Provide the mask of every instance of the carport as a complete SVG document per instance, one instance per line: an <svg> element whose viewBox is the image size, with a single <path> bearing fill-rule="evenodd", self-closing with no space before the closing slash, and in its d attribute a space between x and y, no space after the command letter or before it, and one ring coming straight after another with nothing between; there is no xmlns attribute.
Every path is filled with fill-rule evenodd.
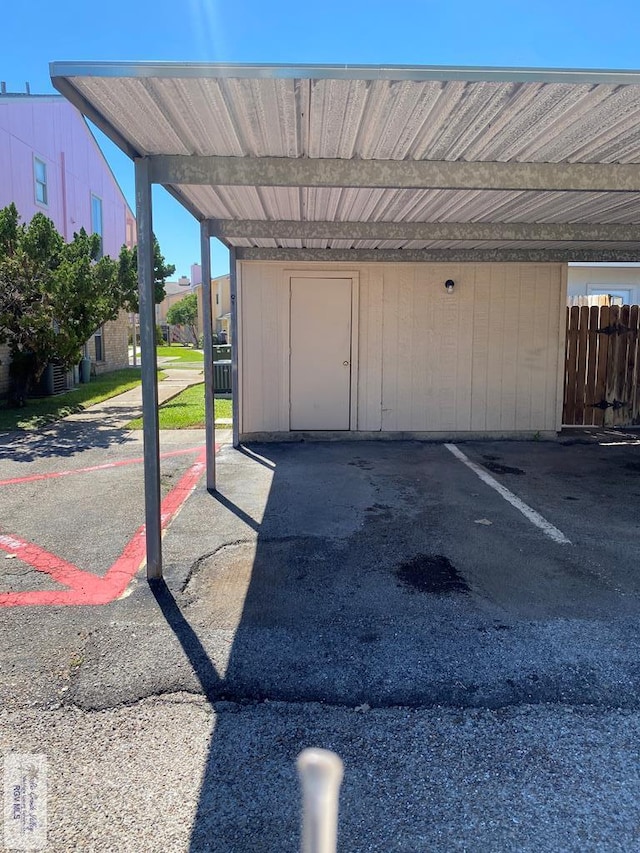
<svg viewBox="0 0 640 853"><path fill-rule="evenodd" d="M234 446L244 438L347 434L352 437L553 432L560 426L567 262L640 261L637 229L640 218L640 74L632 72L417 67L285 66L59 62L51 64L52 83L135 162L144 412L147 577L161 578L160 483L151 248L152 222L151 185L161 184L200 221L204 297L207 487L215 490L210 271L210 237L216 237L229 246L233 336ZM342 381L345 403L340 415L321 423L307 382L321 373L329 388ZM380 353L392 320L396 339L411 326L416 346L394 356L393 372ZM291 318L313 316L336 291L328 315L304 326ZM337 355L336 373L326 373L322 356L324 344ZM426 405L417 410L412 401L428 399L436 389L440 419ZM332 319L340 303L350 327ZM293 359L292 349L311 340L302 357ZM500 381L495 383L492 356L501 366ZM435 307L422 316L423 303Z"/></svg>

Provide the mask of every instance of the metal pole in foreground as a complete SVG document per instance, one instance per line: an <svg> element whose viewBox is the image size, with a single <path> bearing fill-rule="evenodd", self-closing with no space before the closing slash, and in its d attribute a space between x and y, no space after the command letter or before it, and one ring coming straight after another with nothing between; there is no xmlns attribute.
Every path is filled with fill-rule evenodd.
<svg viewBox="0 0 640 853"><path fill-rule="evenodd" d="M203 311L205 402L206 475L206 486L208 491L214 491L216 487L215 454L215 397L213 363L212 319L211 286L211 262L209 224L206 220L200 224L201 236L202 301Z"/></svg>
<svg viewBox="0 0 640 853"><path fill-rule="evenodd" d="M148 158L135 159L135 178L137 233L137 250L139 301L143 419L145 505L147 580L162 579L161 527L161 505L157 377L153 251L151 182Z"/></svg>
<svg viewBox="0 0 640 853"><path fill-rule="evenodd" d="M302 853L335 853L337 837L338 795L343 776L343 763L337 755L329 750L317 749L305 749L298 757L297 764L303 792Z"/></svg>
<svg viewBox="0 0 640 853"><path fill-rule="evenodd" d="M232 386L232 423L233 448L239 447L239 403L238 370L239 343L238 336L237 275L237 261L235 248L229 249L230 272L231 329Z"/></svg>

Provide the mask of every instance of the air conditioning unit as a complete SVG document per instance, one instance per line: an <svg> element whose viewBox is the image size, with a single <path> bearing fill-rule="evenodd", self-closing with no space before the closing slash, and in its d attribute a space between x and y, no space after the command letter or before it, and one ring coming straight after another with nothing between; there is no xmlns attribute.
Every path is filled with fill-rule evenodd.
<svg viewBox="0 0 640 853"><path fill-rule="evenodd" d="M32 391L33 396L49 396L61 393L69 389L68 378L68 373L62 365L50 362L45 369L39 381Z"/></svg>
<svg viewBox="0 0 640 853"><path fill-rule="evenodd" d="M221 393L231 393L232 389L232 362L229 360L214 361L213 365L214 373L213 377L214 383L214 391Z"/></svg>

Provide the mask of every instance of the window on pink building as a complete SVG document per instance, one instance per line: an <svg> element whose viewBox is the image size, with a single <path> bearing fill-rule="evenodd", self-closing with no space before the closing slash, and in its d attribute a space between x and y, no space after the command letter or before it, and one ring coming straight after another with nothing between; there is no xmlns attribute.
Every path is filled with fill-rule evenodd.
<svg viewBox="0 0 640 853"><path fill-rule="evenodd" d="M91 219L92 233L100 235L100 250L99 257L102 257L103 253L103 222L102 201L98 196L91 194Z"/></svg>
<svg viewBox="0 0 640 853"><path fill-rule="evenodd" d="M34 158L34 172L35 194L36 202L45 206L48 204L47 171L46 163L38 158Z"/></svg>

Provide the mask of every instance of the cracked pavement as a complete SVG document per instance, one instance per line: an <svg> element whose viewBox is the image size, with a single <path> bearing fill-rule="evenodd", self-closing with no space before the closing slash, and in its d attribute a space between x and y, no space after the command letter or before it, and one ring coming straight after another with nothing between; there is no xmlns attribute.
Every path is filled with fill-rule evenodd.
<svg viewBox="0 0 640 853"><path fill-rule="evenodd" d="M570 547L549 540L439 445L408 442L264 445L236 451L225 445L218 455L219 493L209 496L201 482L170 526L164 541L166 583L152 589L137 575L123 599L98 607L6 608L0 622L0 741L3 751L45 752L50 762L49 841L51 850L292 851L298 848L299 800L294 757L306 745L333 748L346 762L340 809L339 849L347 851L494 850L630 850L640 847L638 556L637 437L601 434L562 442L475 442L460 446L476 464L492 463L494 476L568 535ZM133 464L95 475L103 527L95 531L97 513L84 525L82 511L92 499L91 484L74 479L30 485L26 500L16 491L7 516L16 521L29 500L31 508L22 533L44 534L63 556L72 553L97 571L115 552L140 510L140 471ZM459 583L425 592L423 579L443 555ZM82 449L76 456L65 449L64 467L114 458L107 448ZM163 451L195 445L194 435L163 434ZM166 460L166 471L178 477L188 461L178 456ZM72 522L62 530L55 514L63 507ZM135 437L121 435L116 448L119 455ZM28 460L24 470L40 470L38 460Z"/></svg>

